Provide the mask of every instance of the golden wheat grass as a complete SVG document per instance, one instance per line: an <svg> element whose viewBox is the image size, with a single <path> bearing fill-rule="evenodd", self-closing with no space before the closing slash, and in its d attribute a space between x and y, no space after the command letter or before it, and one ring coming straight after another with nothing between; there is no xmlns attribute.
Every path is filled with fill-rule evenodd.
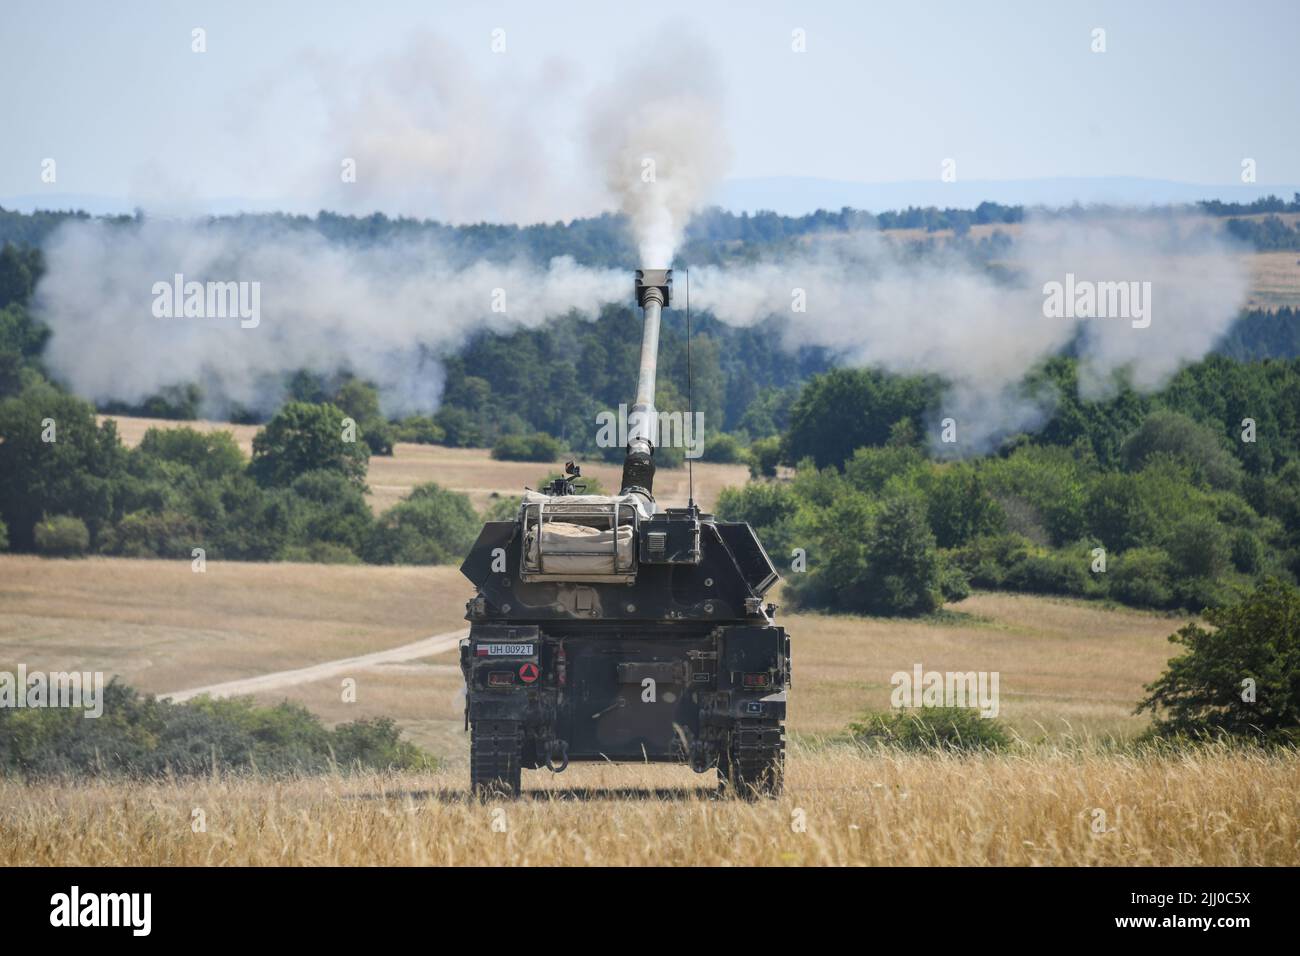
<svg viewBox="0 0 1300 956"><path fill-rule="evenodd" d="M710 779L677 767L577 766L562 776L528 773L524 800L478 803L465 798L462 774L379 775L274 781L251 779L139 785L116 782L46 784L0 783L0 865L380 865L384 864L567 865L1294 865L1300 861L1300 762L1292 755L1211 748L1179 755L1108 754L1051 748L1011 755L930 755L861 750L850 745L809 749L795 744L790 755L787 793L779 799L752 803L714 797ZM202 811L206 832L194 832L195 811Z"/></svg>

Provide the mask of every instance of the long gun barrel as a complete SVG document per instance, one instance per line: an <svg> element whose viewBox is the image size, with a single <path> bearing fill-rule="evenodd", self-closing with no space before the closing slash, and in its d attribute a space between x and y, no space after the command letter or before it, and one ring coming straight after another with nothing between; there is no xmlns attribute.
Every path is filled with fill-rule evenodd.
<svg viewBox="0 0 1300 956"><path fill-rule="evenodd" d="M653 508L654 450L658 440L657 430L658 416L655 407L657 363L661 310L671 304L672 269L640 269L635 274L635 291L638 304L644 312L643 335L636 397L629 416L627 453L623 470L622 493L642 493Z"/></svg>

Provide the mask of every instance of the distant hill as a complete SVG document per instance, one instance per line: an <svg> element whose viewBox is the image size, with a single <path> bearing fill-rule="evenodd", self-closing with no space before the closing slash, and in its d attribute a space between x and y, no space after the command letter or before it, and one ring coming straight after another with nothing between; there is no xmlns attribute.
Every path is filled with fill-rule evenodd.
<svg viewBox="0 0 1300 956"><path fill-rule="evenodd" d="M944 183L939 178L933 180L871 183L800 177L774 177L727 180L716 199L717 204L734 212L768 210L787 215L801 215L819 209L838 210L845 206L875 212L918 206L973 208L986 201L1014 205L1068 206L1074 203L1146 206L1189 203L1205 200L1248 203L1271 194L1289 198L1300 191L1300 184L1199 184L1133 177L1054 178L1015 180L973 180Z"/></svg>

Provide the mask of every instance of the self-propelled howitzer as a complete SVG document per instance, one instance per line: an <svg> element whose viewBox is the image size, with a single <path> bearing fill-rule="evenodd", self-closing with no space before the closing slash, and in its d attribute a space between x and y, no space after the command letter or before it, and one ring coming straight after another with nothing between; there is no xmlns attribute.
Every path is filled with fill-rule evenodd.
<svg viewBox="0 0 1300 956"><path fill-rule="evenodd" d="M466 609L471 633L461 644L461 666L466 682L465 722L470 734L470 781L477 792L519 795L522 769L546 768L559 773L574 761L684 762L700 773L717 768L722 786L745 796L780 792L784 766L784 723L790 675L790 643L764 596L779 577L749 524L719 521L695 507L660 508L653 496L658 417L654 406L660 313L671 305L672 271L643 269L636 272L635 292L644 317L640 368L620 491L615 495L584 494L573 463L542 492L525 491L515 520L487 522L460 570L477 588Z"/></svg>

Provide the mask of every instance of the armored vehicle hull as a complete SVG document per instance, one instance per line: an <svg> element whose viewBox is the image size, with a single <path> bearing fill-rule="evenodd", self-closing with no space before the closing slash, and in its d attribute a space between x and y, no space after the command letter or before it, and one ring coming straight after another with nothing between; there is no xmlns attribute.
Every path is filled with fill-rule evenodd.
<svg viewBox="0 0 1300 956"><path fill-rule="evenodd" d="M466 608L471 632L461 646L461 665L466 683L465 725L471 736L471 783L476 792L518 795L524 769L562 770L575 761L683 762L699 772L718 771L721 786L746 797L780 791L784 767L784 723L790 675L790 643L764 596L778 578L769 558L748 524L718 521L694 507L659 510L652 495L654 429L644 426L631 434L620 495L602 496L574 493L580 472L573 466L544 493L525 493L515 521L487 522L461 569L477 589ZM653 375L659 306L668 304L669 272L638 272L637 294L647 313L637 408L653 417Z"/></svg>

